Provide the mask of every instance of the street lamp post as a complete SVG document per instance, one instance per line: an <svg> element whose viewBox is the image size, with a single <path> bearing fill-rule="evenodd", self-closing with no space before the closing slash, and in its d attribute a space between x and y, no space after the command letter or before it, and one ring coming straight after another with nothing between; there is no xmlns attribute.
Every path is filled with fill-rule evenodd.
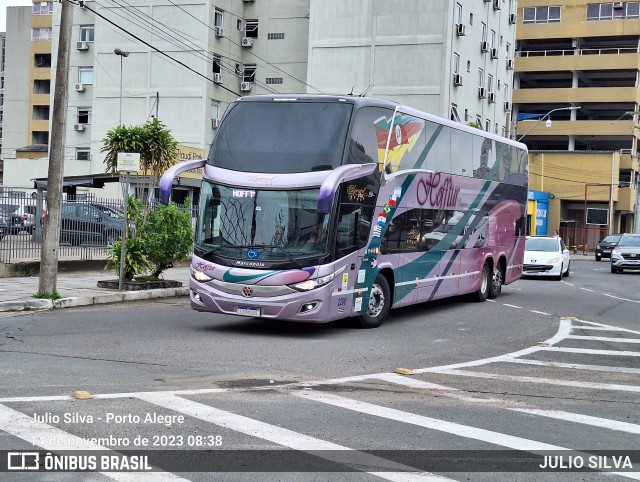
<svg viewBox="0 0 640 482"><path fill-rule="evenodd" d="M541 116L539 120L524 134L517 139L517 141L520 141L534 129L539 124L546 119L546 126L551 128L551 121L550 114L558 111L569 110L579 110L581 106L573 106L567 107L558 108L551 110L545 114Z"/></svg>
<svg viewBox="0 0 640 482"><path fill-rule="evenodd" d="M119 289L121 292L123 288L124 270L128 232L128 213L129 179L129 171L125 171L124 202L123 225L123 230L121 244L120 269L119 274ZM122 97L123 81L122 83L123 66L122 61L123 57L128 57L129 52L117 48L113 50L115 54L120 57L120 84L119 107L119 126L122 126Z"/></svg>
<svg viewBox="0 0 640 482"><path fill-rule="evenodd" d="M122 61L123 57L129 57L129 51L123 51L117 47L114 51L115 54L120 57L120 84L119 107L119 125L122 126L122 100L123 80L122 82L123 74L123 65Z"/></svg>

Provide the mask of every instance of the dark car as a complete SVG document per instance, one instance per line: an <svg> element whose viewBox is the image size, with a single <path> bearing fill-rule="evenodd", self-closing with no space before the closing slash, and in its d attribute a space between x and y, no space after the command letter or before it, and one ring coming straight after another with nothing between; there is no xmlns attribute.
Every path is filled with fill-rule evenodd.
<svg viewBox="0 0 640 482"><path fill-rule="evenodd" d="M620 238L622 234L611 234L607 236L596 245L595 260L599 261L603 258L610 258L612 249L617 245Z"/></svg>
<svg viewBox="0 0 640 482"><path fill-rule="evenodd" d="M82 203L70 203L62 203L61 218L61 231L60 238L62 242L67 242L76 246L85 243L103 245L112 243L121 236L123 229L123 220L115 218L96 207L90 204Z"/></svg>

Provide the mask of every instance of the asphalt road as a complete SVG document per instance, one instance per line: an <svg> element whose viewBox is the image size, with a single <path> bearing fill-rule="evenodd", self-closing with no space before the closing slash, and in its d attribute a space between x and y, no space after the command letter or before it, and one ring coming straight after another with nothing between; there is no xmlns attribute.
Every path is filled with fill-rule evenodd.
<svg viewBox="0 0 640 482"><path fill-rule="evenodd" d="M105 450L150 449L151 464L166 471L149 474L151 481L177 476L190 480L428 480L422 470L452 480L602 480L603 472L547 471L536 467L548 456L570 448L562 462L580 464L608 472L607 480L640 479L640 273L610 274L608 263L574 259L571 276L560 281L525 279L506 287L495 302L477 303L458 298L392 311L389 320L377 330L362 330L349 320L323 325L304 325L195 313L183 298L0 317L0 450L44 449L101 448ZM47 474L48 480L135 480L140 474L104 472L97 474ZM68 396L77 389L93 393L93 400L75 400ZM1 474L16 480L35 480L31 474ZM412 375L393 374L398 367L412 370ZM296 452L263 452L286 447ZM388 467L391 460L404 465Z"/></svg>

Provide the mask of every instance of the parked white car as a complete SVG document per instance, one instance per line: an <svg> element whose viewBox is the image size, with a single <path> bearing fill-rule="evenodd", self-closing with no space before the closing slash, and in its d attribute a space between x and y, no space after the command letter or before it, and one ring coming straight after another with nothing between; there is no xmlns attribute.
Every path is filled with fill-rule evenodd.
<svg viewBox="0 0 640 482"><path fill-rule="evenodd" d="M563 277L568 277L570 273L570 254L563 241L559 236L530 236L526 238L525 249L523 276L540 277L551 277L559 281Z"/></svg>

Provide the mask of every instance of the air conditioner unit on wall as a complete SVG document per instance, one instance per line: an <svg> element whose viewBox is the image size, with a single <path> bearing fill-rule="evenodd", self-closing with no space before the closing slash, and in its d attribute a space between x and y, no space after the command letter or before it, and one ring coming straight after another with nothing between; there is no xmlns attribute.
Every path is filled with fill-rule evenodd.
<svg viewBox="0 0 640 482"><path fill-rule="evenodd" d="M213 82L216 84L222 84L223 82L223 74L221 73L214 73L213 76Z"/></svg>
<svg viewBox="0 0 640 482"><path fill-rule="evenodd" d="M623 9L624 7L624 2L620 1L615 1L617 2L613 2L613 8L616 9Z"/></svg>
<svg viewBox="0 0 640 482"><path fill-rule="evenodd" d="M497 59L498 57L498 49L496 48L492 48L491 51L491 58L493 59Z"/></svg>
<svg viewBox="0 0 640 482"><path fill-rule="evenodd" d="M484 41L482 41L481 44L481 50L482 52L486 52L490 49L489 48L488 42Z"/></svg>
<svg viewBox="0 0 640 482"><path fill-rule="evenodd" d="M219 119L217 118L212 118L211 121L211 125L212 129L217 129L219 125Z"/></svg>
<svg viewBox="0 0 640 482"><path fill-rule="evenodd" d="M454 74L453 77L453 82L454 86L462 86L463 84L463 78L461 74Z"/></svg>
<svg viewBox="0 0 640 482"><path fill-rule="evenodd" d="M242 45L242 47L246 47L248 48L252 47L254 43L254 39L249 37L245 37L247 38L243 38L241 43Z"/></svg>
<svg viewBox="0 0 640 482"><path fill-rule="evenodd" d="M486 88L484 87L478 87L478 98L481 99L486 98Z"/></svg>
<svg viewBox="0 0 640 482"><path fill-rule="evenodd" d="M491 92L489 92L488 91L487 96L489 103L494 103L495 101L495 93Z"/></svg>
<svg viewBox="0 0 640 482"><path fill-rule="evenodd" d="M215 37L220 38L225 36L224 28L221 26L216 26L215 25L214 30Z"/></svg>
<svg viewBox="0 0 640 482"><path fill-rule="evenodd" d="M76 83L74 87L76 92L84 92L85 90L85 85L82 83Z"/></svg>
<svg viewBox="0 0 640 482"><path fill-rule="evenodd" d="M89 49L89 43L86 41L78 41L77 44L77 50L81 51L85 51Z"/></svg>
<svg viewBox="0 0 640 482"><path fill-rule="evenodd" d="M246 92L251 91L253 83L251 82L241 82L240 90L244 92Z"/></svg>
<svg viewBox="0 0 640 482"><path fill-rule="evenodd" d="M456 27L456 32L457 36L465 36L466 34L466 28L464 24L457 24Z"/></svg>
<svg viewBox="0 0 640 482"><path fill-rule="evenodd" d="M500 4L500 0L493 0L493 9L496 10L496 11L501 9Z"/></svg>
<svg viewBox="0 0 640 482"><path fill-rule="evenodd" d="M517 20L517 17L515 13L513 13L509 15L509 23L512 24L516 24Z"/></svg>
<svg viewBox="0 0 640 482"><path fill-rule="evenodd" d="M509 111L511 107L510 104L510 102L506 101L504 103L504 109L505 111Z"/></svg>
<svg viewBox="0 0 640 482"><path fill-rule="evenodd" d="M508 61L507 59L506 66L507 70L513 70L514 68L514 60L509 59Z"/></svg>
<svg viewBox="0 0 640 482"><path fill-rule="evenodd" d="M74 130L78 132L84 132L85 130L85 125L83 124L75 124L74 126Z"/></svg>

